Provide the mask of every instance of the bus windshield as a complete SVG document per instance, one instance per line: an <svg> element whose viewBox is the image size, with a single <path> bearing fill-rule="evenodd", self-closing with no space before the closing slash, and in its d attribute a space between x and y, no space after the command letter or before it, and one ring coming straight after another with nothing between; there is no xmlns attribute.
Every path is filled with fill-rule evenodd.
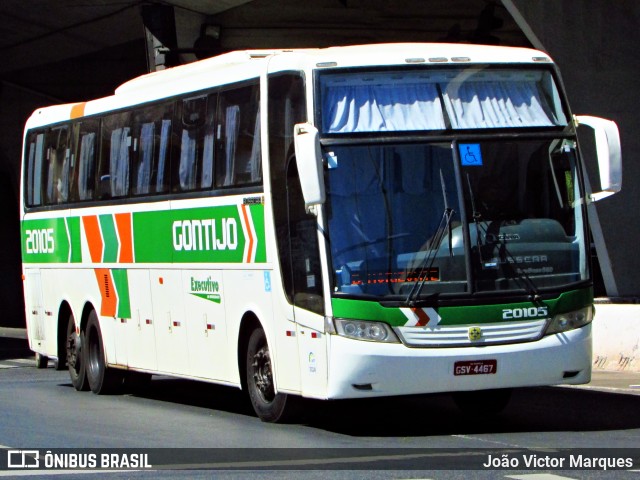
<svg viewBox="0 0 640 480"><path fill-rule="evenodd" d="M481 140L475 142L358 144L326 146L327 170L327 211L335 293L415 300L437 294L467 294L475 292L507 291L536 292L540 289L576 283L588 278L581 190L574 142L565 139Z"/></svg>

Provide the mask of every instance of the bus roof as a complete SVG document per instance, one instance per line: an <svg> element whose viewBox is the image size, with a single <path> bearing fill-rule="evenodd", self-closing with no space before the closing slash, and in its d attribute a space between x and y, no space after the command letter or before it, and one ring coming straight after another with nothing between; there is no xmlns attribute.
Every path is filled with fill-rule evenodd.
<svg viewBox="0 0 640 480"><path fill-rule="evenodd" d="M391 43L308 49L235 51L192 63L140 76L123 84L116 89L114 95L86 102L41 108L35 111L27 122L27 128L55 123L86 115L91 115L158 100L172 96L258 77L267 71L306 70L317 68L329 68L423 64L534 63L539 62L552 63L551 58L544 52L526 48L461 44L429 43Z"/></svg>

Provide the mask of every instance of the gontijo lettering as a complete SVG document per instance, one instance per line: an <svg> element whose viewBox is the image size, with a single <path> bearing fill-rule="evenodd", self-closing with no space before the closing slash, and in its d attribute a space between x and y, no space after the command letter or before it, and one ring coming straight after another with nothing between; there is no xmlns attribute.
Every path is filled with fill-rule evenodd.
<svg viewBox="0 0 640 480"><path fill-rule="evenodd" d="M226 250L236 250L238 246L238 230L237 223L235 218L223 218L218 220L214 219L192 220L174 221L172 226L173 232L173 244L174 250L179 251Z"/></svg>

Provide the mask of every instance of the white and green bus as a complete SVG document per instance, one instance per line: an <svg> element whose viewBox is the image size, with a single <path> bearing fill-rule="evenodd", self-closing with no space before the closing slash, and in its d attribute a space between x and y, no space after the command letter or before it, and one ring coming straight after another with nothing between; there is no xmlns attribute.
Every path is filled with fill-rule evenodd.
<svg viewBox="0 0 640 480"><path fill-rule="evenodd" d="M461 407L499 411L513 387L587 383L591 374L593 295L587 204L620 189L621 169L618 129L612 121L571 115L556 67L546 54L530 49L442 44L383 44L322 49L236 52L136 78L118 88L112 97L39 109L27 121L24 138L21 226L23 273L29 343L41 367L50 359L69 371L74 388L101 394L158 374L218 383L246 390L258 416L264 421L282 421L301 397L330 400L453 391ZM595 195L587 187L576 132L578 120L594 128L603 191Z"/></svg>

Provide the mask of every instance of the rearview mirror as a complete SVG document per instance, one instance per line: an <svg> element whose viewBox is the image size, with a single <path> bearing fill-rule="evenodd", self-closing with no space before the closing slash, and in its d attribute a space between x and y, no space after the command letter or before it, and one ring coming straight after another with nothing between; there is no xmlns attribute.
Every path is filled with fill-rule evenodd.
<svg viewBox="0 0 640 480"><path fill-rule="evenodd" d="M322 156L320 146L318 130L313 125L306 123L294 125L294 138L296 161L301 184L301 188L307 209L308 210L313 206L325 203L325 191L323 177L323 171Z"/></svg>
<svg viewBox="0 0 640 480"><path fill-rule="evenodd" d="M600 178L601 192L594 193L590 196L592 201L598 201L620 191L622 182L622 173L621 152L619 132L617 125L612 121L597 117L589 116L576 116L577 124L588 126L594 130L596 151Z"/></svg>

